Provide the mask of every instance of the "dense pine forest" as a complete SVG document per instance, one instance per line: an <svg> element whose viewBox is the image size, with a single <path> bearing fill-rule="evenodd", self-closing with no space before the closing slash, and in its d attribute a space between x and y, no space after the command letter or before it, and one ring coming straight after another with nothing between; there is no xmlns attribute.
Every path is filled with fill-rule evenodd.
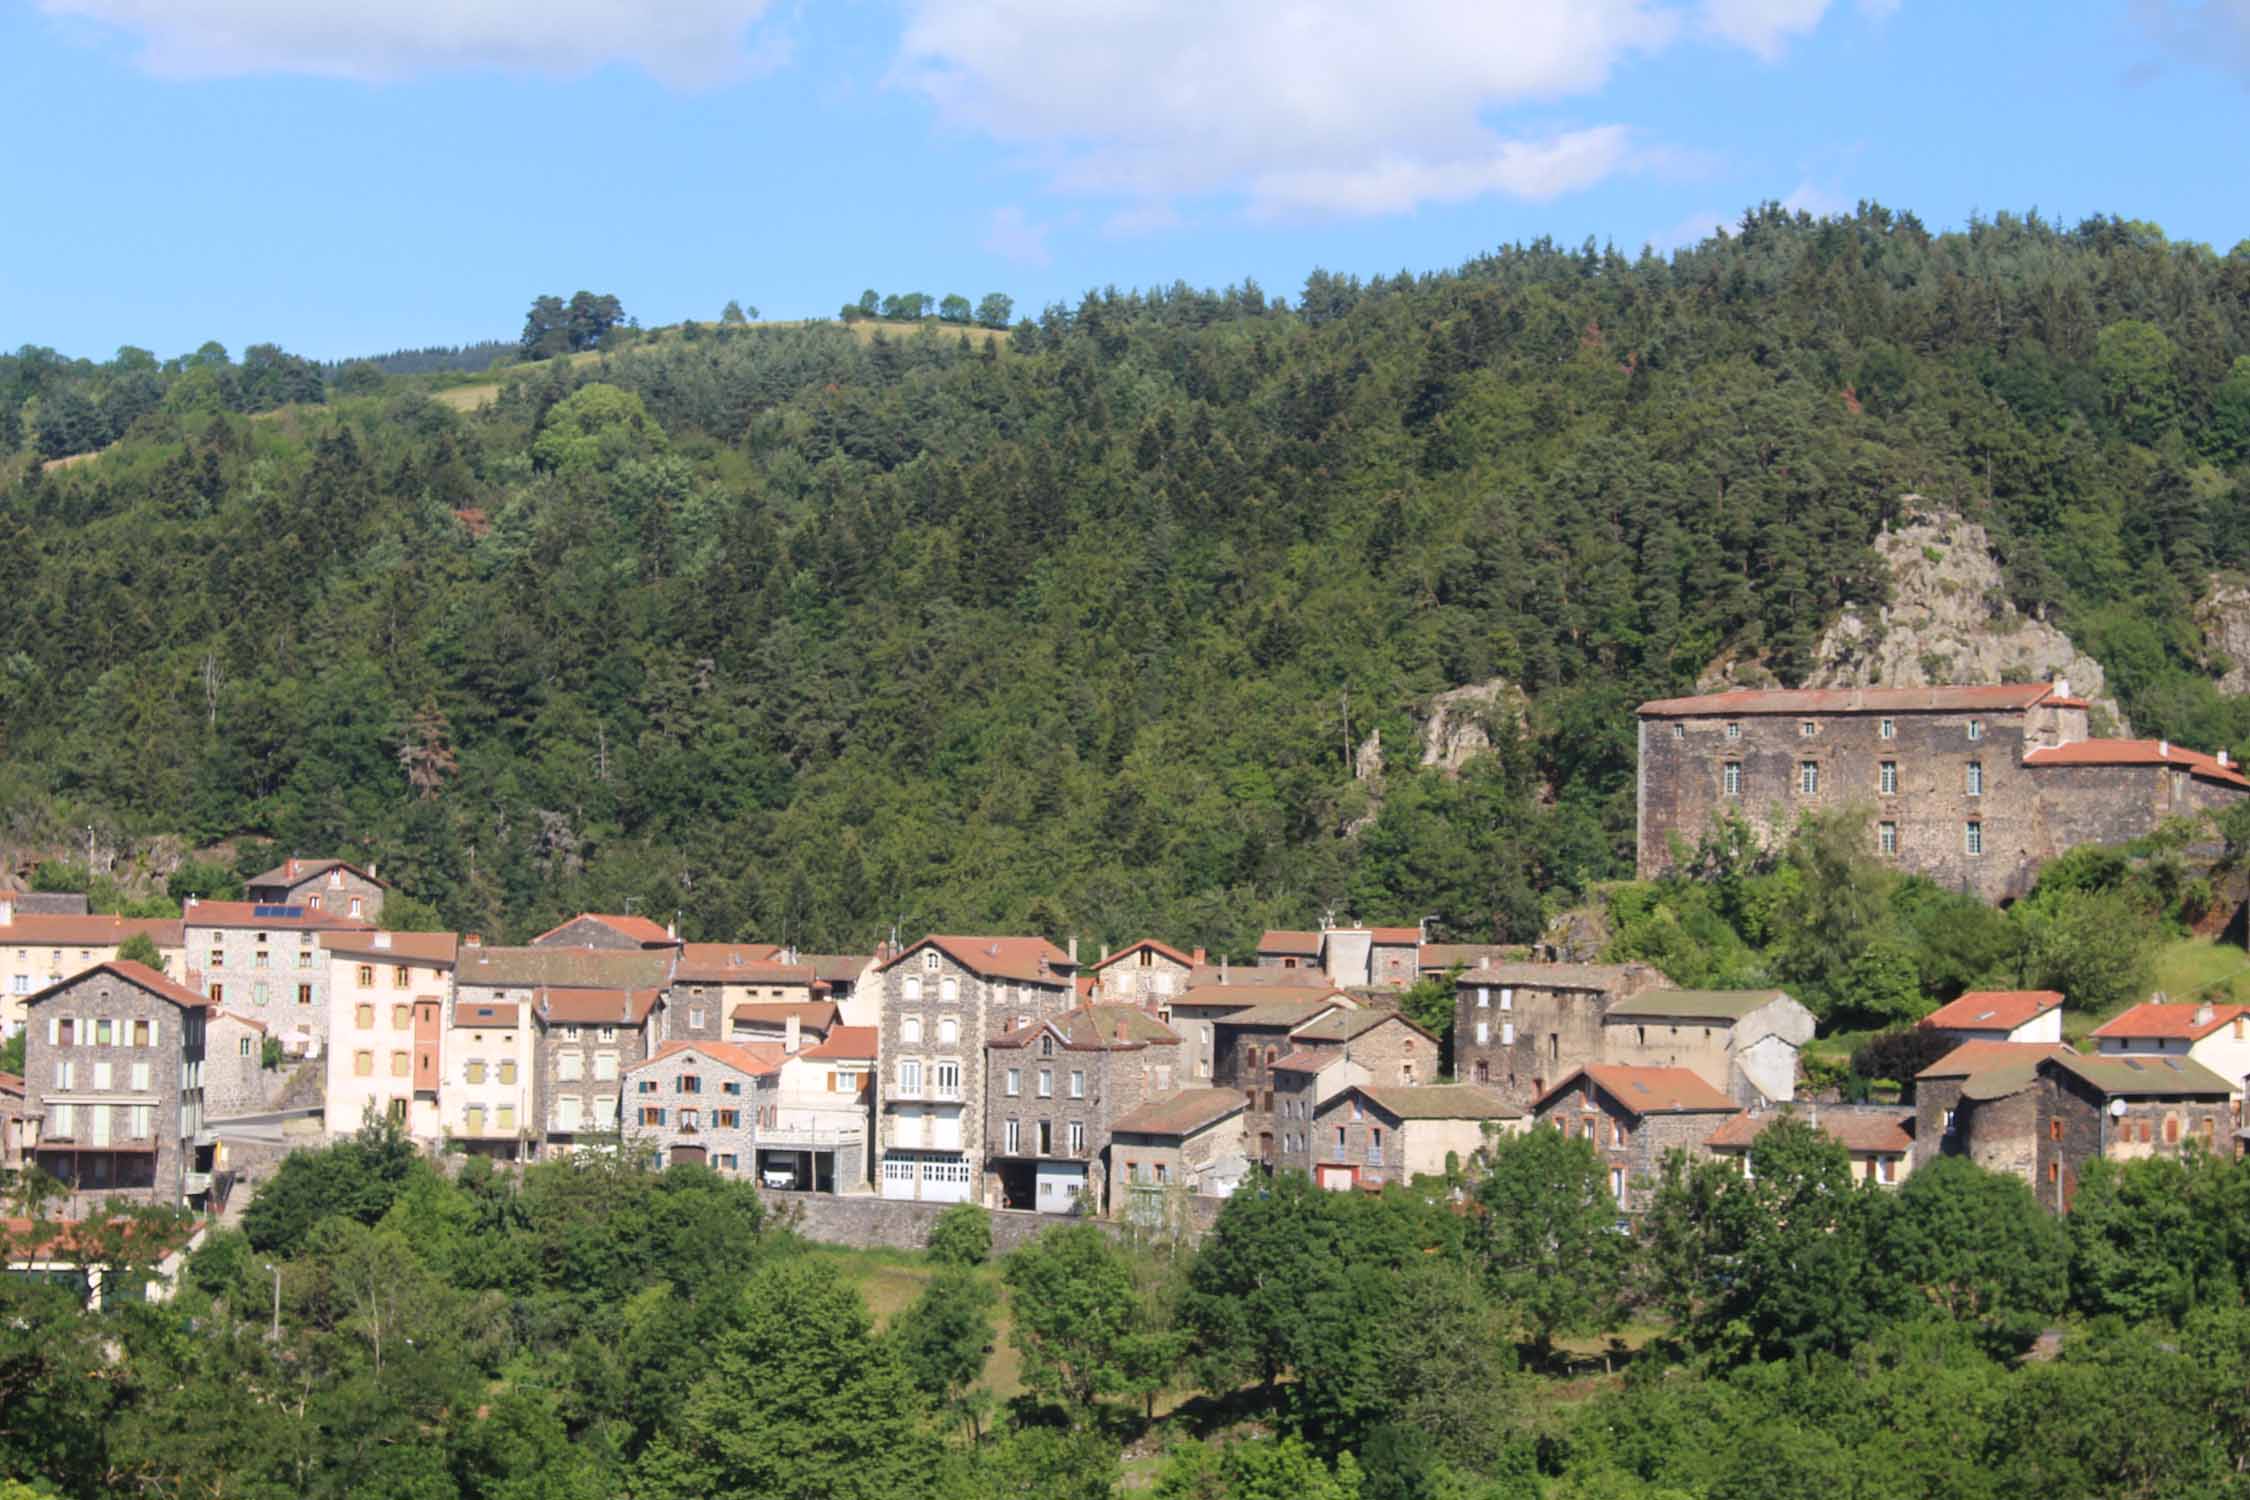
<svg viewBox="0 0 2250 1500"><path fill-rule="evenodd" d="M1376 921L1434 917L1443 936L1521 938L1590 883L1629 872L1635 701L1681 690L1725 647L1791 681L1834 612L1887 588L1870 543L1913 492L1981 519L2004 557L2007 607L2057 622L2101 661L2138 732L2250 752L2250 707L2224 696L2191 611L2218 571L2250 565L2250 241L2224 256L2114 217L2070 227L2006 215L1945 235L1874 205L1823 221L1769 207L1671 259L1543 242L1500 249L1442 274L1314 275L1299 292L1103 289L996 336L954 327L687 325L504 373L489 404L457 399L462 377L322 369L273 348L88 364L29 349L0 362L0 817L18 849L161 835L363 855L457 927L514 935L572 908L682 912L686 932L862 949L888 927L1166 937L1241 952L1258 929L1338 910ZM1418 769L1416 715L1434 692L1500 677L1525 690L1528 720L1457 778ZM1388 759L1378 802L1353 753L1378 731Z"/></svg>

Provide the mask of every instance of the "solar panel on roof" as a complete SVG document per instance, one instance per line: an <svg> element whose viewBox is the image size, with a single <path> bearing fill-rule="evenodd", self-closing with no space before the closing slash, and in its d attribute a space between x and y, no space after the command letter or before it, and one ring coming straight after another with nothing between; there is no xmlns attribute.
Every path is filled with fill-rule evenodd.
<svg viewBox="0 0 2250 1500"><path fill-rule="evenodd" d="M253 907L253 916L257 918L297 918L304 916L304 907L300 905L260 904Z"/></svg>

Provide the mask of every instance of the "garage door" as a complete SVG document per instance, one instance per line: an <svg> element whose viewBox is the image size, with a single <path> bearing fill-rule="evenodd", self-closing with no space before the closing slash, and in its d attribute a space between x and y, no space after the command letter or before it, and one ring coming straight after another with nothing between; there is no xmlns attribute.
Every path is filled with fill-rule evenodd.
<svg viewBox="0 0 2250 1500"><path fill-rule="evenodd" d="M675 1165L684 1164L705 1165L707 1160L706 1147L677 1145L670 1148L669 1155L669 1162Z"/></svg>
<svg viewBox="0 0 2250 1500"><path fill-rule="evenodd" d="M962 1202L969 1200L971 1171L964 1157L954 1156L931 1156L922 1159L922 1197L925 1201Z"/></svg>
<svg viewBox="0 0 2250 1500"><path fill-rule="evenodd" d="M882 1163L882 1196L887 1199L913 1199L916 1195L916 1162L911 1156L894 1152L885 1154Z"/></svg>
<svg viewBox="0 0 2250 1500"><path fill-rule="evenodd" d="M1319 1170L1319 1181L1322 1188L1334 1191L1348 1191L1354 1186L1354 1176L1353 1169L1347 1166L1322 1166Z"/></svg>

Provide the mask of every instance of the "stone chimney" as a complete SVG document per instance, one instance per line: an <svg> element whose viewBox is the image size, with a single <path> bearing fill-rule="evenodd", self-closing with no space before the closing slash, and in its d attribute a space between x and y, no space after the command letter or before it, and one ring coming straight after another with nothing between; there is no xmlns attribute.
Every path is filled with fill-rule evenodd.
<svg viewBox="0 0 2250 1500"><path fill-rule="evenodd" d="M1099 962L1106 964L1111 956L1111 949L1106 940L1100 947L1099 954L1100 952Z"/></svg>
<svg viewBox="0 0 2250 1500"><path fill-rule="evenodd" d="M666 932L668 940L678 941L678 924L676 919L667 923Z"/></svg>
<svg viewBox="0 0 2250 1500"><path fill-rule="evenodd" d="M1067 948L1068 960L1073 967L1077 966L1079 959L1079 941L1077 935L1073 934L1068 938Z"/></svg>
<svg viewBox="0 0 2250 1500"><path fill-rule="evenodd" d="M801 1048L801 1022L799 1014L793 1010L785 1017L783 1046L786 1054L795 1055Z"/></svg>
<svg viewBox="0 0 2250 1500"><path fill-rule="evenodd" d="M1219 983L1223 986L1229 984L1229 959L1223 955L1219 961Z"/></svg>
<svg viewBox="0 0 2250 1500"><path fill-rule="evenodd" d="M299 867L299 860L293 856L287 860L287 867L288 877L293 879L297 876Z"/></svg>

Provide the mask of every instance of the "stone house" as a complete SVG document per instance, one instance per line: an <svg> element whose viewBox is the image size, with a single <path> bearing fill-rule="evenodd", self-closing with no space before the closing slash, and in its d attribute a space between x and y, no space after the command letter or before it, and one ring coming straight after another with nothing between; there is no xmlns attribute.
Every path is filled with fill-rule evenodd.
<svg viewBox="0 0 2250 1500"><path fill-rule="evenodd" d="M626 1117L620 1133L637 1149L649 1151L662 1166L689 1164L705 1166L731 1177L756 1173L761 1092L770 1096L783 1058L777 1046L676 1039L662 1044L653 1056L627 1067L622 1081Z"/></svg>
<svg viewBox="0 0 2250 1500"><path fill-rule="evenodd" d="M1435 1036L1399 1011L1372 1008L1336 1008L1290 1031L1289 1039L1299 1051L1339 1052L1365 1068L1371 1085L1410 1087L1436 1081L1440 1044Z"/></svg>
<svg viewBox="0 0 2250 1500"><path fill-rule="evenodd" d="M1302 1027L1336 1011L1353 1008L1341 998L1274 1000L1223 1016L1211 1023L1216 1037L1212 1083L1241 1090L1246 1101L1245 1139L1257 1143L1259 1160L1272 1160L1271 1142L1275 1112L1276 1063L1297 1050L1294 1034Z"/></svg>
<svg viewBox="0 0 2250 1500"><path fill-rule="evenodd" d="M873 1103L879 1033L876 1027L836 1026L822 1039L793 1052L785 1045L778 1075L778 1092L760 1126L761 1182L769 1172L788 1171L798 1188L822 1192L846 1192L862 1190L870 1181L870 1145L874 1135Z"/></svg>
<svg viewBox="0 0 2250 1500"><path fill-rule="evenodd" d="M2250 1077L2250 1005L2152 1002L2134 1006L2092 1032L2099 1057L2187 1057L2226 1080L2238 1101L2243 1095L2246 1077Z"/></svg>
<svg viewBox="0 0 2250 1500"><path fill-rule="evenodd" d="M1872 801L1877 809L1869 837L1875 853L1907 870L1996 902L2028 891L2042 862L2080 843L2121 843L2151 831L2167 816L2223 810L2250 792L2250 780L2229 762L2157 741L2091 740L2087 704L2061 683L1729 692L1643 703L1639 710L1637 862L1645 879L1671 866L1674 846L1693 847L1723 815L1740 818L1768 842L1783 837L1802 814Z"/></svg>
<svg viewBox="0 0 2250 1500"><path fill-rule="evenodd" d="M1426 943L1421 946L1417 958L1417 973L1420 978L1439 978L1458 977L1454 972L1493 964L1529 961L1531 951L1524 945Z"/></svg>
<svg viewBox="0 0 2250 1500"><path fill-rule="evenodd" d="M1910 1107L1869 1105L1802 1104L1779 1110L1755 1110L1731 1117L1708 1138L1705 1149L1715 1159L1734 1162L1748 1174L1750 1150L1759 1136L1777 1120L1794 1117L1813 1125L1843 1146L1850 1155L1853 1178L1884 1186L1896 1186L1913 1170L1915 1114Z"/></svg>
<svg viewBox="0 0 2250 1500"><path fill-rule="evenodd" d="M549 1146L567 1150L587 1135L607 1135L622 1117L620 1100L623 1074L657 1050L655 1014L662 988L616 989L542 987L527 1011L534 1053L533 1121Z"/></svg>
<svg viewBox="0 0 2250 1500"><path fill-rule="evenodd" d="M1965 1154L1986 1170L2010 1173L2030 1182L2034 1174L2034 1144L2038 1122L2037 1100L2032 1096L2039 1061L2061 1049L2059 1044L1986 1041L1965 1042L1919 1072L1915 1080L1915 1155L1917 1168L1944 1154Z"/></svg>
<svg viewBox="0 0 2250 1500"><path fill-rule="evenodd" d="M1160 1198L1174 1192L1219 1197L1230 1193L1246 1168L1242 1130L1243 1098L1236 1090L1211 1087L1191 1087L1156 1096L1136 1109L1120 1115L1111 1123L1110 1167L1114 1178L1110 1215L1148 1221L1161 1218Z"/></svg>
<svg viewBox="0 0 2250 1500"><path fill-rule="evenodd" d="M269 1030L259 1019L216 1008L208 1008L205 1040L204 1111L207 1123L264 1111L288 1075L267 1070L263 1067L263 1045Z"/></svg>
<svg viewBox="0 0 2250 1500"><path fill-rule="evenodd" d="M473 999L456 992L450 1007L444 1053L446 1064L439 1102L444 1140L464 1151L510 1161L522 1160L537 1134L534 1098L532 1026L526 1015L527 1003Z"/></svg>
<svg viewBox="0 0 2250 1500"><path fill-rule="evenodd" d="M985 1140L988 1175L993 1183L991 1206L1054 1213L1102 1213L1108 1200L1111 1131L1115 1120L1172 1091L1178 1067L1179 1039L1148 1012L1131 1005L1089 1005L1009 1030L986 1044Z"/></svg>
<svg viewBox="0 0 2250 1500"><path fill-rule="evenodd" d="M439 1092L446 1075L446 1010L459 950L457 934L355 930L321 935L326 967L328 1004L324 1124L332 1138L353 1134L369 1116L389 1118L415 1139L433 1144L443 1139L446 1125Z"/></svg>
<svg viewBox="0 0 2250 1500"><path fill-rule="evenodd" d="M2062 1041L2062 993L2051 990L1969 991L1920 1020L1918 1026L1960 1042L1985 1041L2055 1045Z"/></svg>
<svg viewBox="0 0 2250 1500"><path fill-rule="evenodd" d="M1412 986L1420 976L1421 929L1417 927L1377 927L1370 929L1367 983L1373 987L1403 989Z"/></svg>
<svg viewBox="0 0 2250 1500"><path fill-rule="evenodd" d="M0 1172L12 1172L21 1168L29 1134L27 1121L28 1111L25 1081L20 1075L0 1073Z"/></svg>
<svg viewBox="0 0 2250 1500"><path fill-rule="evenodd" d="M636 915L581 913L529 940L532 947L582 947L626 950L672 948L680 946L675 932L648 918Z"/></svg>
<svg viewBox="0 0 2250 1500"><path fill-rule="evenodd" d="M292 1056L319 1057L326 1048L330 1016L329 964L320 942L325 935L372 932L368 921L305 905L190 899L185 902L182 922L186 969L198 979L209 1003L261 1019Z"/></svg>
<svg viewBox="0 0 2250 1500"><path fill-rule="evenodd" d="M1462 972L1456 983L1454 1073L1461 1080L1491 1086L1509 1103L1527 1108L1574 1068L1605 1061L1603 1019L1614 1003L1663 984L1663 976L1650 966L1495 962Z"/></svg>
<svg viewBox="0 0 2250 1500"><path fill-rule="evenodd" d="M1319 969L1321 965L1324 933L1319 931L1287 930L1276 929L1263 932L1256 953L1259 968L1292 969Z"/></svg>
<svg viewBox="0 0 2250 1500"><path fill-rule="evenodd" d="M1266 1004L1323 1001L1344 1007L1357 1004L1351 997L1331 987L1321 971L1250 970L1230 973L1221 967L1214 978L1199 977L1170 1004L1167 1022L1183 1040L1185 1076L1204 1081L1215 1081L1218 1063L1218 1022ZM1287 975L1287 982L1273 982L1275 976Z"/></svg>
<svg viewBox="0 0 2250 1500"><path fill-rule="evenodd" d="M1076 959L1041 937L925 936L884 964L877 1089L879 1173L883 1197L935 1201L985 1201L999 1196L997 1186L987 1180L985 1043L1071 1009L1076 1002Z"/></svg>
<svg viewBox="0 0 2250 1500"><path fill-rule="evenodd" d="M176 982L187 983L181 922L173 919L136 919L83 913L84 896L77 897L78 912L32 908L36 898L24 893L0 893L0 1028L0 1040L13 1035L23 1026L25 1001L31 994L93 965L116 958L119 946L134 935L149 937L163 958L162 972Z"/></svg>
<svg viewBox="0 0 2250 1500"><path fill-rule="evenodd" d="M2060 1049L2039 1062L2037 1094L2044 1128L2038 1134L2033 1189L2050 1208L2067 1213L2085 1164L2098 1156L2122 1162L2157 1155L2176 1156L2191 1148L2232 1155L2231 1136L2237 1125L2233 1096L2239 1087L2187 1056L2085 1055Z"/></svg>
<svg viewBox="0 0 2250 1500"><path fill-rule="evenodd" d="M138 963L108 959L27 999L25 1111L37 1128L30 1158L79 1198L122 1198L181 1206L207 1189L207 1179L197 1171L196 1140L203 1125L208 1002L199 994Z"/></svg>
<svg viewBox="0 0 2250 1500"><path fill-rule="evenodd" d="M1163 1019L1173 1000L1187 990L1193 969L1205 959L1201 948L1187 954L1153 939L1144 939L1100 958L1088 971L1099 987L1095 998L1106 1004L1139 1004Z"/></svg>
<svg viewBox="0 0 2250 1500"><path fill-rule="evenodd" d="M1245 1149L1254 1153L1254 1160L1269 1171L1289 1170L1311 1174L1316 1144L1313 1123L1324 1105L1350 1087L1370 1082L1370 1070L1339 1048L1294 1050L1271 1065L1272 1101L1270 1107L1251 1108L1246 1090L1243 1130Z"/></svg>
<svg viewBox="0 0 2250 1500"><path fill-rule="evenodd" d="M808 972L780 963L781 949L774 944L684 943L679 945L661 1015L661 1033L665 1040L728 1040L728 1015L734 1007L749 1003L809 999L812 979Z"/></svg>
<svg viewBox="0 0 2250 1500"><path fill-rule="evenodd" d="M1608 1188L1623 1214L1644 1210L1657 1187L1665 1154L1675 1149L1699 1156L1709 1138L1741 1108L1693 1071L1683 1068L1595 1065L1578 1068L1552 1086L1533 1106L1535 1122L1556 1127L1570 1137L1588 1139L1608 1169Z"/></svg>
<svg viewBox="0 0 2250 1500"><path fill-rule="evenodd" d="M1817 1020L1807 1008L1780 990L1696 991L1655 988L1613 1002L1602 1017L1602 1060L1610 1064L1688 1068L1749 1109L1794 1099L1800 1050L1816 1034Z"/></svg>
<svg viewBox="0 0 2250 1500"><path fill-rule="evenodd" d="M1443 1176L1450 1167L1465 1167L1486 1147L1488 1132L1514 1133L1524 1128L1525 1114L1485 1086L1458 1084L1406 1087L1352 1083L1319 1105L1307 1133L1303 1167L1321 1187L1336 1190L1377 1189L1390 1184L1404 1184L1419 1176Z"/></svg>
<svg viewBox="0 0 2250 1500"><path fill-rule="evenodd" d="M389 884L377 878L372 865L364 868L339 859L302 859L294 857L246 882L247 899L254 905L298 906L307 911L343 917L372 924L379 922Z"/></svg>

